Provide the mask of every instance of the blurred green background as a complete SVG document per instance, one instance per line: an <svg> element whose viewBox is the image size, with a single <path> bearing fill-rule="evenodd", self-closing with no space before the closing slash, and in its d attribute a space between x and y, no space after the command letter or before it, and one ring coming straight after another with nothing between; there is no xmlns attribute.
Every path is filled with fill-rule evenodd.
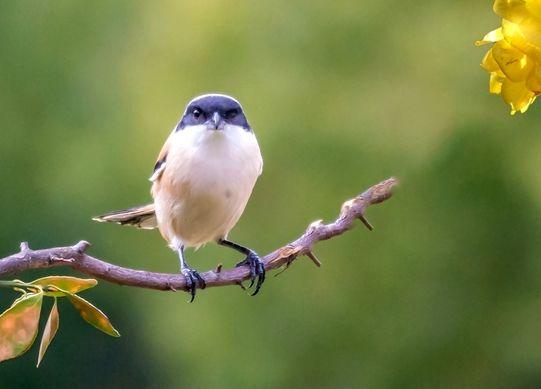
<svg viewBox="0 0 541 389"><path fill-rule="evenodd" d="M526 114L512 117L500 98L488 95L488 77L478 65L486 49L473 47L473 41L500 24L488 1L285 1L263 2L203 1L21 1L0 1L0 257L17 251L19 242L26 239L35 248L72 244L83 238L93 243L91 254L125 266L170 272L177 271L177 259L157 233L92 223L92 215L149 201L149 177L158 151L189 99L204 92L219 91L239 98L257 134L266 164L244 215L230 237L264 254L295 238L314 219L332 220L343 201L392 174L403 181L395 198L367 212L375 231L360 228L315 247L324 267L318 269L304 258L279 277L268 279L260 295L253 299L234 286L201 291L193 305L184 293L164 293L104 283L83 295L103 309L123 335L117 340L86 326L66 301L60 301L61 327L40 369L35 369L36 345L23 357L0 364L0 388L117 388L121 385L144 388L243 387L391 387L541 387L541 129L541 102L534 104ZM221 262L230 267L240 258L230 250L210 245L196 252L188 251L189 262L202 271ZM47 274L71 274L61 268L16 275L26 281ZM8 306L15 295L1 290L0 309Z"/></svg>

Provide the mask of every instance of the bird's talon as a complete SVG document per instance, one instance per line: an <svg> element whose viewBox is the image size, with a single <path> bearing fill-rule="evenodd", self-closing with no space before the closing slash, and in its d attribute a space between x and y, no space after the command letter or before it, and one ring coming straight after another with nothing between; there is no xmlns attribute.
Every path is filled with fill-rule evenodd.
<svg viewBox="0 0 541 389"><path fill-rule="evenodd" d="M201 289L205 289L206 288L206 284L203 278L202 277L198 272L194 271L194 275L198 282Z"/></svg>
<svg viewBox="0 0 541 389"><path fill-rule="evenodd" d="M194 301L198 284L201 289L203 289L207 286L204 280L197 271L187 268L186 268L181 271L184 276L186 280L186 288L188 292L189 292L191 296L190 303Z"/></svg>
<svg viewBox="0 0 541 389"><path fill-rule="evenodd" d="M246 259L238 263L237 263L236 267L245 266L249 266L250 272L250 278L251 282L249 288L253 287L255 282L255 291L250 295L254 296L258 293L265 279L265 268L263 263L255 252L251 252L246 258Z"/></svg>

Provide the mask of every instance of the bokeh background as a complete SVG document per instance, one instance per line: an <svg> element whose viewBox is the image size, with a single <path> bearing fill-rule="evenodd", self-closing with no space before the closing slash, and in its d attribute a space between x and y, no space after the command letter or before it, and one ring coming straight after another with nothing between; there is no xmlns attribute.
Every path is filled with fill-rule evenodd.
<svg viewBox="0 0 541 389"><path fill-rule="evenodd" d="M369 210L368 217L377 229L371 233L361 227L315 247L324 267L318 269L303 258L278 278L270 277L255 299L235 287L215 288L199 293L195 304L183 293L163 293L102 283L84 295L104 310L123 336L112 339L85 324L66 301L60 301L61 327L40 368L35 369L36 345L23 357L0 364L0 388L78 388L311 387L315 388L344 387L541 387L541 131L541 103L534 104L525 115L509 116L509 108L497 97L488 95L488 77L478 65L486 49L474 47L472 42L500 24L490 1L272 1L92 1L0 1L0 257L15 252L23 239L36 248L72 244L83 238L93 243L92 254L121 265L175 273L178 261L157 233L93 223L92 215L149 201L149 177L157 154L190 97L212 90L231 94L242 102L262 148L266 165L244 215L230 236L264 254L296 237L312 220L335 218L341 202L393 174L403 181L393 200ZM230 250L211 245L188 255L196 269L206 270L221 262L230 267L240 258ZM27 281L46 274L71 274L61 268L16 275ZM1 290L0 308L8 307L15 294Z"/></svg>

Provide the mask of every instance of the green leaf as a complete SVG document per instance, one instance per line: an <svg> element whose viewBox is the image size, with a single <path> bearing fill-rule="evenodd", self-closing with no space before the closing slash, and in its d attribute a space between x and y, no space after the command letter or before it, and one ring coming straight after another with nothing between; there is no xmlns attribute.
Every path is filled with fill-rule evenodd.
<svg viewBox="0 0 541 389"><path fill-rule="evenodd" d="M36 285L43 286L41 287L53 286L64 291L71 293L77 293L82 291L93 287L97 285L97 281L94 279L83 279L74 277L66 276L48 276L32 281L31 284ZM45 294L48 296L62 297L67 294L59 291L45 290Z"/></svg>
<svg viewBox="0 0 541 389"><path fill-rule="evenodd" d="M83 319L96 328L102 331L111 336L116 337L120 336L119 332L113 327L106 315L88 301L82 298L77 295L66 292L66 296L77 310Z"/></svg>
<svg viewBox="0 0 541 389"><path fill-rule="evenodd" d="M36 367L40 367L39 366L48 347L54 338L59 327L59 315L57 307L57 300L58 299L54 298L54 303L49 315L47 322L45 326L41 341L38 357L38 359Z"/></svg>
<svg viewBox="0 0 541 389"><path fill-rule="evenodd" d="M15 303L8 309L0 315L0 362L9 359L17 357L27 351L33 343L37 334L41 307L43 296L43 292L37 293L29 293Z"/></svg>
<svg viewBox="0 0 541 389"><path fill-rule="evenodd" d="M28 297L29 294L33 294L28 292L24 291L23 290L23 294L16 299L11 305L11 307L13 307L17 304L22 300L23 300Z"/></svg>

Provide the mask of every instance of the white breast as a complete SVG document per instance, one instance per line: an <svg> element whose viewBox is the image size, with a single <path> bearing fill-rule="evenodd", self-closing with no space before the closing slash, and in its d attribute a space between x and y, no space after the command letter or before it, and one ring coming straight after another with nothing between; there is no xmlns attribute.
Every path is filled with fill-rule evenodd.
<svg viewBox="0 0 541 389"><path fill-rule="evenodd" d="M204 126L196 126L188 127L173 134L169 140L171 143L167 157L166 167L160 179L154 183L152 190L155 202L158 225L162 234L173 246L177 247L182 244L188 247L197 247L210 241L225 237L238 221L245 207L257 179L262 169L262 159L257 141L254 134L240 127L227 125L220 131L209 130Z"/></svg>

